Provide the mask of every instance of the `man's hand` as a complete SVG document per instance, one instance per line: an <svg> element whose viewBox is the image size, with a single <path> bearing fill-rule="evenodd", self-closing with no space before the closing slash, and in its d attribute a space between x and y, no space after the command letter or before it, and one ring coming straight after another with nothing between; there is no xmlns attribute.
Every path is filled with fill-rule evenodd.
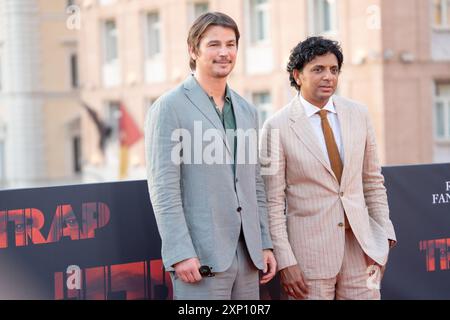
<svg viewBox="0 0 450 320"><path fill-rule="evenodd" d="M305 278L303 273L298 265L294 265L285 268L280 271L281 284L284 290L288 295L293 297L296 299L305 299L309 291L305 281Z"/></svg>
<svg viewBox="0 0 450 320"><path fill-rule="evenodd" d="M199 261L198 258L189 258L175 264L174 267L176 275L184 282L188 283L192 283L199 282L202 278L199 271L200 266L201 266Z"/></svg>
<svg viewBox="0 0 450 320"><path fill-rule="evenodd" d="M382 278L383 278L386 267L387 261L386 262L384 265L381 265L376 262L366 254L365 255L366 263L368 268L371 268L372 265L377 266L380 270L380 282ZM369 275L370 277L370 274Z"/></svg>
<svg viewBox="0 0 450 320"><path fill-rule="evenodd" d="M264 274L261 278L260 283L264 284L268 282L275 276L276 272L276 261L274 256L272 250L268 249L264 249L263 251L264 267L264 271L263 269Z"/></svg>
<svg viewBox="0 0 450 320"><path fill-rule="evenodd" d="M396 241L391 239L388 239L389 249L391 249L396 245Z"/></svg>
<svg viewBox="0 0 450 320"><path fill-rule="evenodd" d="M397 241L390 239L388 239L389 246L389 250L391 250L396 245ZM381 278L381 279L383 278L387 263L387 260L386 263L382 266L380 266Z"/></svg>

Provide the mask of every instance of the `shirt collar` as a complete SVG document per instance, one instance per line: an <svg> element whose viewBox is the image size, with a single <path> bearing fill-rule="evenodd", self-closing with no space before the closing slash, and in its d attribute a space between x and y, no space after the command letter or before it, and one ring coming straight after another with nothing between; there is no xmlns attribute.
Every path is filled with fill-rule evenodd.
<svg viewBox="0 0 450 320"><path fill-rule="evenodd" d="M309 102L299 93L299 98L301 102L304 107L306 115L310 117L317 113L317 112L321 110L321 109L315 106ZM327 103L323 108L323 109L333 113L337 113L333 103L333 99L331 96Z"/></svg>
<svg viewBox="0 0 450 320"><path fill-rule="evenodd" d="M225 96L225 101L226 99L229 103L231 101L231 97L230 90L228 84L226 85Z"/></svg>

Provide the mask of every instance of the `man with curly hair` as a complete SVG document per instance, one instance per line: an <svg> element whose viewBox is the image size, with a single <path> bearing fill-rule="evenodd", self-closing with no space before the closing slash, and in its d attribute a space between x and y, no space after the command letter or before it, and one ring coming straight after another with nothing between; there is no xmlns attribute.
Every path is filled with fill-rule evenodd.
<svg viewBox="0 0 450 320"><path fill-rule="evenodd" d="M344 56L338 43L321 37L311 37L298 44L292 51L287 68L291 84L299 93L294 99L265 123L262 136L261 158L271 159L270 165L272 174L264 176L266 188L270 230L283 289L292 299L380 299L379 286L390 248L396 241L393 225L389 217L389 211L384 181L377 155L374 132L367 108L356 102L335 95Z"/></svg>

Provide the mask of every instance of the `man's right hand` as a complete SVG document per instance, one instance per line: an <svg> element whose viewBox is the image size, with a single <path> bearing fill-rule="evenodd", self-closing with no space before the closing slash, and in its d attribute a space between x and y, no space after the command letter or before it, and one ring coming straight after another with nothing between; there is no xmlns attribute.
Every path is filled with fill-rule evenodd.
<svg viewBox="0 0 450 320"><path fill-rule="evenodd" d="M202 278L199 271L200 266L201 266L199 261L198 258L189 258L175 264L174 265L175 272L178 277L184 282L189 283L194 283L199 282Z"/></svg>
<svg viewBox="0 0 450 320"><path fill-rule="evenodd" d="M293 265L280 270L281 284L284 290L288 295L293 297L296 299L306 299L308 292L308 288L306 284L304 275L299 266L297 265Z"/></svg>

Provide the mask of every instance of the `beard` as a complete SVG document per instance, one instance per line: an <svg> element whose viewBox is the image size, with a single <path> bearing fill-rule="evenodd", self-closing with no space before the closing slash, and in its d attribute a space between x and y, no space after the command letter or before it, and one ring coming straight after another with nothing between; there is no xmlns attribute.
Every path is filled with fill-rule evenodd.
<svg viewBox="0 0 450 320"><path fill-rule="evenodd" d="M220 61L213 61L213 65L212 74L214 77L221 78L227 77L230 74L234 67L234 63L230 60L222 60ZM227 63L224 65L220 64L222 63Z"/></svg>

